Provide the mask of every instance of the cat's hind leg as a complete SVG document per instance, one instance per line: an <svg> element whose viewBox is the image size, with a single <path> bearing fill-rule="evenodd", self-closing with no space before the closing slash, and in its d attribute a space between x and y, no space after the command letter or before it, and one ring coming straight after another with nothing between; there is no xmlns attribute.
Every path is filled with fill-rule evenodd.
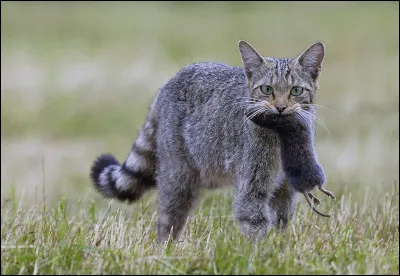
<svg viewBox="0 0 400 276"><path fill-rule="evenodd" d="M157 177L157 182L159 194L159 217L156 223L157 237L158 242L162 242L168 240L171 234L173 240L177 240L184 228L186 220L192 209L193 209L198 197L198 176L196 172L184 166L174 166L174 170L166 166L160 165L161 169Z"/></svg>

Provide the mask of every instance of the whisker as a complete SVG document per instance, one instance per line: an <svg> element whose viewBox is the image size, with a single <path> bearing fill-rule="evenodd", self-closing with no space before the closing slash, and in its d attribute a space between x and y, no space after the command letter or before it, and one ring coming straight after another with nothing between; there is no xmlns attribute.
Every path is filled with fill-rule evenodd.
<svg viewBox="0 0 400 276"><path fill-rule="evenodd" d="M306 125L310 127L311 126L311 122L306 118L308 117L304 117L307 115L301 113L301 110L297 110L296 113L298 115L299 115L300 120L306 124Z"/></svg>
<svg viewBox="0 0 400 276"><path fill-rule="evenodd" d="M235 107L234 111L236 111L237 106L238 108L239 109L245 107L252 104L256 104L262 102L261 100L248 97L236 97L238 98L234 98L227 101L223 104L219 106L219 108L215 111L217 112L222 108L224 108L231 105ZM237 102L232 102L235 101Z"/></svg>
<svg viewBox="0 0 400 276"><path fill-rule="evenodd" d="M327 132L330 140L331 140L331 134L329 129L325 123L319 118L314 114L313 114L310 112L303 109L300 111L303 112L303 113L308 115L309 116L323 127Z"/></svg>
<svg viewBox="0 0 400 276"><path fill-rule="evenodd" d="M233 98L226 101L221 105L217 108L215 110L212 116L214 116L224 108L226 108L230 106L233 106L233 109L229 111L234 112L239 111L247 106L261 102L261 100L256 99L249 97L235 97L237 98Z"/></svg>
<svg viewBox="0 0 400 276"><path fill-rule="evenodd" d="M325 111L325 112L330 114L337 118L339 118L339 116L330 109L322 105L317 104L313 103L315 104L302 104L300 105L309 106L313 106L320 109L320 110Z"/></svg>
<svg viewBox="0 0 400 276"><path fill-rule="evenodd" d="M245 123L253 118L263 112L268 112L268 110L263 106L261 106L256 109L257 110L251 111L251 114L245 118L245 119L240 127L241 129Z"/></svg>
<svg viewBox="0 0 400 276"><path fill-rule="evenodd" d="M235 98L225 101L225 104L231 103L233 101L241 102L243 100L248 100L256 102L261 102L261 100L252 98L250 97L239 97Z"/></svg>
<svg viewBox="0 0 400 276"><path fill-rule="evenodd" d="M249 116L248 115L248 119L252 119L253 118L262 112L264 112L267 110L263 107L258 108L260 109L256 109L258 110Z"/></svg>

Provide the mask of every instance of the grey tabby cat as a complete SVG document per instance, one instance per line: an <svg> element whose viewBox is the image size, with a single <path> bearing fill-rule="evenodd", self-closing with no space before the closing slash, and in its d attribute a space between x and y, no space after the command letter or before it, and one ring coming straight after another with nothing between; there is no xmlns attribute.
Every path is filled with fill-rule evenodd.
<svg viewBox="0 0 400 276"><path fill-rule="evenodd" d="M242 233L253 238L263 238L271 227L285 228L288 222L292 218L297 204L298 192L293 186L289 185L283 169L280 154L280 141L277 133L257 123L253 118L269 114L280 116L299 116L312 122L310 131L314 132L315 107L313 103L318 85L317 81L325 51L323 43L317 42L313 44L297 58L273 58L261 56L251 45L244 41L239 41L239 48L244 68L215 63L196 63L184 67L160 89L153 102L144 124L126 160L121 165L111 154L104 154L98 157L93 164L90 175L97 189L103 196L131 202L135 201L152 188L157 188L159 195L159 217L156 225L158 241L166 241L171 233L173 239L177 239L184 226L187 216L193 208L202 188L216 188L228 185L235 186L235 197L233 201L233 215L240 223Z"/></svg>

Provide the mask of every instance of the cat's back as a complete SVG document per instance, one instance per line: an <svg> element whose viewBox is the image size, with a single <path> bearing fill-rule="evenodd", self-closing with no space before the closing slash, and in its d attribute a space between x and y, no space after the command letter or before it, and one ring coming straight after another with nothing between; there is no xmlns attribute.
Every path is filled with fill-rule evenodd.
<svg viewBox="0 0 400 276"><path fill-rule="evenodd" d="M240 67L234 67L226 64L211 62L199 62L188 65L184 67L160 89L157 101L167 102L201 104L208 100L213 96L228 96L234 96L234 92L231 92L227 95L225 94L233 89L234 89L240 93L243 89L245 85L245 78L244 69Z"/></svg>
<svg viewBox="0 0 400 276"><path fill-rule="evenodd" d="M184 80L188 80L193 76L193 80L200 81L210 80L219 81L228 81L233 78L237 78L245 80L244 75L244 69L240 67L236 67L221 63L211 62L200 62L196 63L190 64L184 67L178 72L176 76L178 77L180 81Z"/></svg>
<svg viewBox="0 0 400 276"><path fill-rule="evenodd" d="M238 78L244 80L244 69L240 67L236 67L221 63L211 62L196 62L188 65L182 68L176 75L174 79L177 81L183 82L189 84L195 82L213 81L218 82L228 81L233 78Z"/></svg>

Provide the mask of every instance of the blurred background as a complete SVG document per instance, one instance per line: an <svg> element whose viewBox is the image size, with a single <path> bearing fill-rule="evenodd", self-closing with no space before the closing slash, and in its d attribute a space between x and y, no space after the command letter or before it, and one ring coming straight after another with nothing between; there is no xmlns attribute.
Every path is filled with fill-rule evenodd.
<svg viewBox="0 0 400 276"><path fill-rule="evenodd" d="M280 57L296 57L315 41L322 40L327 48L320 81L317 102L330 111L319 110L319 117L327 126L329 131L318 125L316 144L318 155L327 175L326 187L339 196L351 196L360 202L368 192L377 199L399 186L399 2L159 2L7 2L1 1L1 191L2 199L14 196L25 206L31 206L41 201L44 192L49 203L58 201L62 195L72 200L94 200L102 204L108 203L95 192L88 177L90 167L95 157L104 152L111 152L121 161L126 158L157 90L182 67L193 62L212 61L242 66L237 46L238 40L247 40L265 56Z"/></svg>

